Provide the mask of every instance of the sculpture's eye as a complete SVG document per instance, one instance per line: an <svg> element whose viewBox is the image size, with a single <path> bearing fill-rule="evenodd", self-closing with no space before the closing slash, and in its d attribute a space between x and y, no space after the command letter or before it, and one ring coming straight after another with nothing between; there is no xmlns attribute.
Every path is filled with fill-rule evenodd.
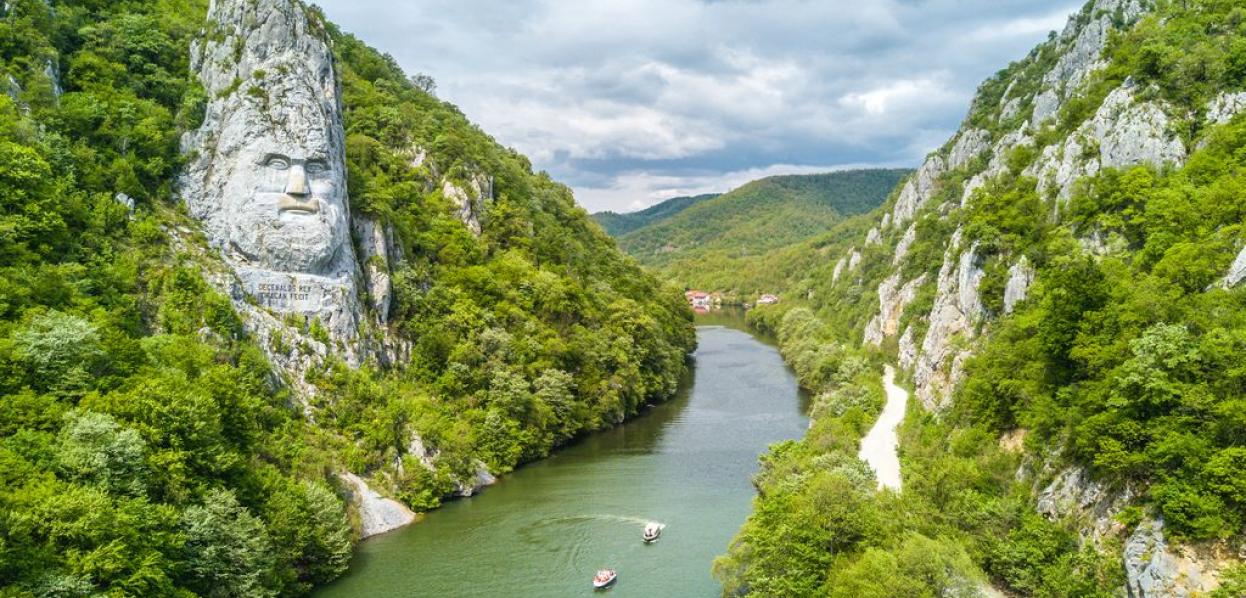
<svg viewBox="0 0 1246 598"><path fill-rule="evenodd" d="M265 158L264 163L265 166L278 170L284 170L288 169L290 165L290 161L287 157L279 155L270 155Z"/></svg>
<svg viewBox="0 0 1246 598"><path fill-rule="evenodd" d="M310 160L305 163L305 171L312 174L325 172L328 168L327 162L317 159L315 160Z"/></svg>

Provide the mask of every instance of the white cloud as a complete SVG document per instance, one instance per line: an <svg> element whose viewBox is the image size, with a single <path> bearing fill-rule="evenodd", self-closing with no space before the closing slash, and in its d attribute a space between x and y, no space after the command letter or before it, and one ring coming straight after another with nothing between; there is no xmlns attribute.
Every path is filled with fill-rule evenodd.
<svg viewBox="0 0 1246 598"><path fill-rule="evenodd" d="M796 169L822 170L848 163L915 163L956 128L978 83L1060 27L1075 5L1053 10L1049 0L887 0L858 1L761 0L739 1L670 0L518 0L502 3L486 0L320 0L328 16L372 45L393 54L406 70L434 75L442 97L454 103L496 139L531 156L535 166L570 184L590 209L627 209L670 196L730 188L740 177Z"/></svg>
<svg viewBox="0 0 1246 598"><path fill-rule="evenodd" d="M991 41L1019 37L1043 36L1052 31L1060 31L1065 25L1071 13L1067 6L1062 8L1045 15L1017 18L1006 22L980 26L968 34L969 39L976 41Z"/></svg>
<svg viewBox="0 0 1246 598"><path fill-rule="evenodd" d="M762 167L755 167L733 171L683 175L658 175L641 171L623 173L612 179L609 185L597 187L587 186L577 190L577 200L591 211L611 209L617 211L634 211L646 208L671 198L729 191L751 181L770 176L812 174L860 168L897 167L897 164L792 165L787 164L775 164Z"/></svg>
<svg viewBox="0 0 1246 598"><path fill-rule="evenodd" d="M919 79L917 80L900 80L887 83L882 86L862 92L849 93L840 99L840 104L850 109L862 110L869 116L882 116L901 106L909 106L933 96L947 96L953 94L932 79Z"/></svg>

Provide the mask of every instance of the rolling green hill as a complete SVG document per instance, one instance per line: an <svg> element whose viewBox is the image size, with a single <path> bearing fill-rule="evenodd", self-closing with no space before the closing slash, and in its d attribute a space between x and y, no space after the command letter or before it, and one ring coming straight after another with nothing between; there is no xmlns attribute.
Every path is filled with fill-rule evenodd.
<svg viewBox="0 0 1246 598"><path fill-rule="evenodd" d="M865 213L881 204L907 171L906 170L856 170L813 175L774 176L752 182L715 198L699 202L670 217L632 231L619 237L620 246L644 265L663 266L682 260L720 250L734 256L755 254L801 241L826 230L845 217Z"/></svg>
<svg viewBox="0 0 1246 598"><path fill-rule="evenodd" d="M596 213L591 215L609 235L617 237L631 232L635 230L672 217L700 202L718 197L721 194L704 194L702 195L675 197L640 211L627 213L618 213L610 211Z"/></svg>
<svg viewBox="0 0 1246 598"><path fill-rule="evenodd" d="M754 283L759 279L751 274L741 276L742 266L752 272L758 257L777 252L820 236L847 219L867 213L882 204L896 185L909 171L901 169L843 171L812 175L774 176L751 182L720 196L697 201L679 210L667 209L668 217L652 218L648 224L616 236L621 247L645 265L656 267L680 284L733 292L751 292L765 290Z"/></svg>

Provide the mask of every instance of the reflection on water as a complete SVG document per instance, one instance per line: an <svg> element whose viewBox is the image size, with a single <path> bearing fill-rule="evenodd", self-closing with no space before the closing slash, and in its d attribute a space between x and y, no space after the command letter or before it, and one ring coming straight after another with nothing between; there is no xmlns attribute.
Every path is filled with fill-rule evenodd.
<svg viewBox="0 0 1246 598"><path fill-rule="evenodd" d="M698 318L699 342L693 369L676 398L621 426L588 437L542 461L516 471L474 498L454 501L429 514L422 522L362 543L347 575L317 594L323 597L406 596L568 596L591 593L590 579L597 568L612 567L619 571L619 581L609 593L616 596L717 596L721 591L709 572L713 558L722 552L748 513L754 493L751 483L758 455L773 441L799 437L807 426L796 383L774 348L734 328L742 325L738 314L714 312ZM640 535L647 521L661 522L667 526L658 542L644 545Z"/></svg>

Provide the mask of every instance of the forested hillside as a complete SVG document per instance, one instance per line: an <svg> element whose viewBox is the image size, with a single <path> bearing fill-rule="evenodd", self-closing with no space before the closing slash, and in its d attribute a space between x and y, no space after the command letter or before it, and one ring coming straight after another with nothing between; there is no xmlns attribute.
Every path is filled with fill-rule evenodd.
<svg viewBox="0 0 1246 598"><path fill-rule="evenodd" d="M350 471L416 510L431 508L484 474L505 472L586 431L608 426L672 393L695 339L683 300L618 252L563 187L473 126L456 109L413 84L394 62L329 24L316 10L282 0L216 0L214 10L276 10L281 19L257 19L234 31L207 21L208 0L11 0L0 8L0 592L4 596L298 596L344 571L359 524L341 476ZM209 95L191 56L263 22L333 43L342 107L350 212L391 232L389 259L370 258L366 339L385 338L385 352L331 338L320 320L266 310L256 297L237 292L229 269L184 205L177 176L196 155L183 153L178 140L201 126L217 101L236 100L261 111L273 105L263 81L287 72L257 72ZM491 189L466 218L455 191L484 177ZM372 295L380 278L393 284L384 302ZM255 317L280 324L258 337ZM296 363L307 375L294 380L287 365ZM309 174L332 166L332 160L308 165ZM287 169L289 157L268 162Z"/></svg>
<svg viewBox="0 0 1246 598"><path fill-rule="evenodd" d="M702 195L671 198L648 208L634 212L620 213L609 211L594 213L592 216L610 236L618 237L635 230L669 218L702 201L718 197L720 194L704 194Z"/></svg>
<svg viewBox="0 0 1246 598"><path fill-rule="evenodd" d="M751 182L720 196L698 202L672 216L661 219L618 237L620 247L646 265L662 268L681 263L695 262L706 270L714 270L729 259L760 254L804 240L823 232L843 219L870 211L883 202L893 187L908 172L901 170L857 170L814 175L775 176Z"/></svg>
<svg viewBox="0 0 1246 598"><path fill-rule="evenodd" d="M1071 18L1068 28L983 84L960 132L926 160L885 206L862 221L843 223L782 259L801 265L770 276L791 301L750 312L750 322L779 334L785 356L816 396L814 423L803 442L778 444L762 461L754 513L715 568L727 595L790 596L1240 596L1246 593L1246 571L1240 561L1246 521L1243 351L1246 347L1246 257L1242 227L1246 208L1246 9L1236 1L1166 2L1095 0ZM915 396L899 434L903 491L878 491L871 472L856 458L857 444L882 409L881 365L899 364Z"/></svg>

